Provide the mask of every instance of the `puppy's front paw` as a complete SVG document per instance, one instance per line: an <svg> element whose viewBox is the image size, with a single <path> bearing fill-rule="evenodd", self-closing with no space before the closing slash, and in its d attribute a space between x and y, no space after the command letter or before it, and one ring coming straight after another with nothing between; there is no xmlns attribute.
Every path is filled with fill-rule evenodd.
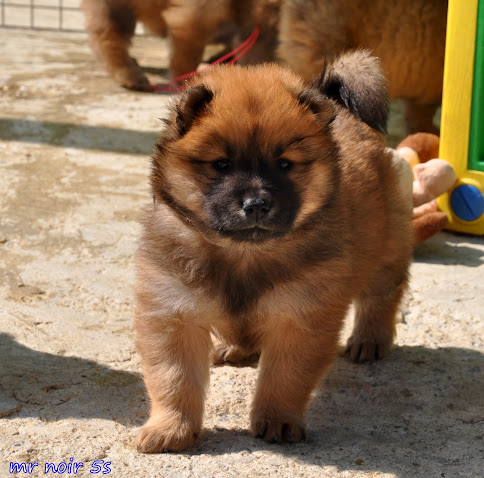
<svg viewBox="0 0 484 478"><path fill-rule="evenodd" d="M138 452L145 453L161 453L173 451L178 452L182 451L192 446L198 438L200 432L194 430L188 425L184 424L176 426L176 425L167 426L166 421L155 417L149 419L147 423L140 429L135 440L135 445Z"/></svg>
<svg viewBox="0 0 484 478"><path fill-rule="evenodd" d="M253 418L251 426L253 436L257 438L262 438L265 442L272 443L276 443L280 444L284 442L291 443L298 443L306 439L305 426L302 420L282 418L281 419L258 416L257 418Z"/></svg>
<svg viewBox="0 0 484 478"><path fill-rule="evenodd" d="M347 340L346 353L354 362L363 362L374 361L385 357L388 353L392 345L392 339L366 339L354 334Z"/></svg>

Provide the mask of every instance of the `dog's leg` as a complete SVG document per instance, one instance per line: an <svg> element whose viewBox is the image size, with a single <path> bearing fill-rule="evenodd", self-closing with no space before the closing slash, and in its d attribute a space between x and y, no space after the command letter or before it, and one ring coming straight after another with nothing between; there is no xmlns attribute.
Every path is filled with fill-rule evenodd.
<svg viewBox="0 0 484 478"><path fill-rule="evenodd" d="M222 22L227 22L229 17L229 2L225 0L220 0L211 9L209 5L199 8L190 2L175 2L163 12L163 17L166 22L171 49L170 54L170 73L175 77L196 70L202 60L205 47Z"/></svg>
<svg viewBox="0 0 484 478"><path fill-rule="evenodd" d="M210 332L188 318L175 316L167 318L142 315L138 310L136 326L139 351L141 355L144 379L151 402L151 411L149 420L140 430L136 440L137 451L148 453L185 450L195 442L201 431L205 392L209 379L209 363L211 344Z"/></svg>
<svg viewBox="0 0 484 478"><path fill-rule="evenodd" d="M169 69L172 77L175 78L181 75L192 72L197 70L202 60L204 49L208 41L207 38L201 35L197 38L186 38L186 32L170 31L169 38L171 48Z"/></svg>
<svg viewBox="0 0 484 478"><path fill-rule="evenodd" d="M83 0L81 5L86 15L86 25L93 50L106 67L111 77L122 86L132 89L143 89L149 85L149 81L142 72L135 59L130 56L128 52L131 40L134 34L136 23L136 19L132 10L128 5L122 2L116 3L103 0Z"/></svg>
<svg viewBox="0 0 484 478"><path fill-rule="evenodd" d="M143 90L149 86L149 81L142 71L136 60L128 54L128 50L130 43L130 38L109 34L96 34L91 35L91 41L96 44L95 49L105 64L109 74L117 83L126 88L134 90Z"/></svg>
<svg viewBox="0 0 484 478"><path fill-rule="evenodd" d="M337 354L339 329L344 317L343 312L336 321L332 320L331 325L322 330L317 325L301 324L290 320L282 321L266 333L262 343L262 350L259 362L260 372L251 414L251 428L254 436L262 438L268 442L286 442L295 443L305 439L305 425L303 416L311 397L311 393L333 362Z"/></svg>
<svg viewBox="0 0 484 478"><path fill-rule="evenodd" d="M352 360L359 362L376 360L385 356L391 348L395 334L395 328L396 316L401 299L407 284L406 264L403 259L400 272L396 267L386 266L366 291L355 302L355 325L351 336L348 340L346 351Z"/></svg>

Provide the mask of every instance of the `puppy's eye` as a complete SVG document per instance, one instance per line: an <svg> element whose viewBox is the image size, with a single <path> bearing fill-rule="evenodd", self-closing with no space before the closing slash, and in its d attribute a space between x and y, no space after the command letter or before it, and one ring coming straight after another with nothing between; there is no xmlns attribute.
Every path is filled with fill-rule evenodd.
<svg viewBox="0 0 484 478"><path fill-rule="evenodd" d="M219 171L224 172L225 172L229 171L232 167L232 162L228 159L224 158L218 160L213 163L214 168Z"/></svg>
<svg viewBox="0 0 484 478"><path fill-rule="evenodd" d="M284 171L287 171L291 169L292 165L292 163L288 160L284 158L281 158L277 160L277 164L278 168Z"/></svg>

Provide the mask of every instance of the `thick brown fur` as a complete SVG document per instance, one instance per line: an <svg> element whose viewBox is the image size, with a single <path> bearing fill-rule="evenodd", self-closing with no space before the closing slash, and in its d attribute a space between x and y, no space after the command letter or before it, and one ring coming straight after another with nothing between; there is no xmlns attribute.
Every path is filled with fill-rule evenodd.
<svg viewBox="0 0 484 478"><path fill-rule="evenodd" d="M437 132L432 122L436 107L441 103L447 7L447 0L286 0L282 6L279 30L279 43L278 54L291 68L308 82L320 72L325 60L353 48L366 48L381 60L383 70L388 80L390 98L404 98L406 120L409 132Z"/></svg>
<svg viewBox="0 0 484 478"><path fill-rule="evenodd" d="M251 67L225 66L212 69L176 100L152 160L151 182L154 201L144 212L142 238L138 256L136 331L144 378L151 401L151 416L139 433L135 444L140 452L180 451L192 445L201 432L204 400L211 358L218 362L236 362L259 353L259 377L251 412L251 433L270 442L297 442L305 438L304 414L312 393L338 354L341 326L353 300L356 304L355 326L347 345L347 353L355 362L382 358L391 347L395 332L395 315L406 284L412 249L410 191L401 191L399 175L384 144L383 133L387 105L384 82L376 59L363 52L352 53L327 66L320 80L309 89L298 76L276 65ZM221 341L214 348L211 334Z"/></svg>
<svg viewBox="0 0 484 478"><path fill-rule="evenodd" d="M105 65L110 75L122 86L133 89L145 89L149 84L148 79L136 62L129 54L129 48L137 21L144 24L152 33L162 36L168 36L171 48L169 71L175 77L195 70L201 62L205 46L220 36L232 38L234 43L238 44L246 38L257 24L261 31L258 41L242 60L246 64L272 60L277 46L277 27L281 0L82 0L81 5L86 17L86 26L93 49Z"/></svg>

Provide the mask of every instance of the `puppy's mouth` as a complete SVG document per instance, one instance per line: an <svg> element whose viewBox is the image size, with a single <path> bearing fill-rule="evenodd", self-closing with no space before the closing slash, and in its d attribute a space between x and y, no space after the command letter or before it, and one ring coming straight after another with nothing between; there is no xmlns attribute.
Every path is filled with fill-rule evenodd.
<svg viewBox="0 0 484 478"><path fill-rule="evenodd" d="M229 237L235 241L240 242L249 242L258 243L263 242L269 239L275 238L284 235L284 232L278 230L265 228L258 226L254 226L245 228L237 229L230 229L232 230L223 229L218 231L225 237Z"/></svg>

